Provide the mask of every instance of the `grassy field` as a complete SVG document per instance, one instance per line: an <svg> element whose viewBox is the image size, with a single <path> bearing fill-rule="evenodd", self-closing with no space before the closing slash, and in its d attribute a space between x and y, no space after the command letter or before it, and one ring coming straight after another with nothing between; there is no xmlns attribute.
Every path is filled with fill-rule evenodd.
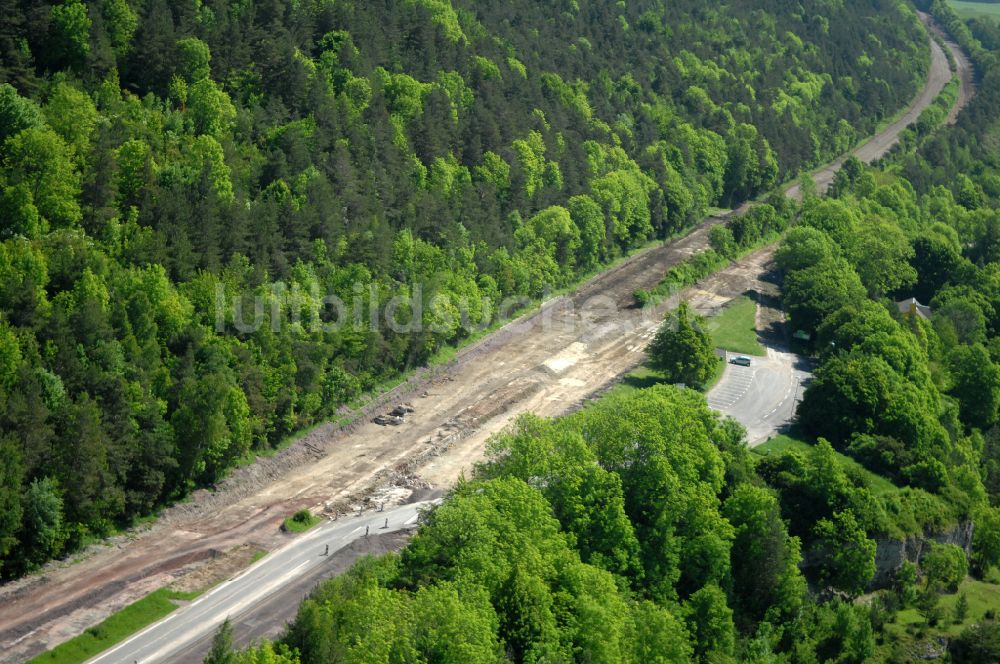
<svg viewBox="0 0 1000 664"><path fill-rule="evenodd" d="M706 326L711 335L715 347L738 353L761 356L767 354L764 348L757 340L756 324L755 320L756 312L756 302L751 298L744 296L735 300L721 312L717 315L706 320Z"/></svg>
<svg viewBox="0 0 1000 664"><path fill-rule="evenodd" d="M192 600L201 593L185 593L161 589L113 614L99 624L87 630L82 634L30 660L29 664L51 663L62 664L76 664L85 661L116 644L175 610L178 606L171 600Z"/></svg>
<svg viewBox="0 0 1000 664"><path fill-rule="evenodd" d="M997 610L1000 605L1000 585L995 572L992 577L985 580L979 580L968 578L960 584L958 592L941 596L939 604L943 611L943 616L940 622L933 627L927 626L915 608L908 608L898 612L891 621L884 626L886 637L885 643L878 648L877 659L885 661L893 650L906 653L921 652L920 643L936 643L939 637L954 637L973 624L981 621L988 610ZM954 622L954 608L961 593L966 595L968 602L968 610L965 620L959 623Z"/></svg>
<svg viewBox="0 0 1000 664"><path fill-rule="evenodd" d="M948 3L962 19L986 17L991 18L995 20L1000 19L1000 3L989 3L973 2L962 0L948 0Z"/></svg>
<svg viewBox="0 0 1000 664"><path fill-rule="evenodd" d="M782 434L758 446L752 451L764 457L770 454L779 454L786 451L798 451L807 454L812 448L812 442L792 431L792 435ZM837 451L836 455L843 468L849 472L855 472L866 478L873 494L878 496L898 491L898 487L885 477L869 471L854 459Z"/></svg>

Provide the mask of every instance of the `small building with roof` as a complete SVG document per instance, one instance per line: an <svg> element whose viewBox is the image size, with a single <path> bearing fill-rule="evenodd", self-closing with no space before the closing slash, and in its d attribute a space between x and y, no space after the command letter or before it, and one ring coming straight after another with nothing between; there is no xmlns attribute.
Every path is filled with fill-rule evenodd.
<svg viewBox="0 0 1000 664"><path fill-rule="evenodd" d="M899 312L904 315L910 314L921 317L926 320L930 320L932 312L929 306L923 305L913 297L895 303Z"/></svg>

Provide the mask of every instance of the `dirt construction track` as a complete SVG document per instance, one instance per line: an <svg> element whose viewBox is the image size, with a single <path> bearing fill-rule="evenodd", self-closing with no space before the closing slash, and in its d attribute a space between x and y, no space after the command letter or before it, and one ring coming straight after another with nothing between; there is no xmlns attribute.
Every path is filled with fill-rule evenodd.
<svg viewBox="0 0 1000 664"><path fill-rule="evenodd" d="M547 416L562 413L640 362L644 348L659 322L661 312L631 308L634 288L655 286L667 267L706 247L709 226L720 219L712 219L679 241L642 252L623 265L602 274L571 295L548 302L535 316L511 324L463 352L453 369L413 386L408 400L417 410L400 426L380 426L367 421L348 434L323 426L295 444L312 455L293 448L286 453L304 462L253 492L246 489L262 482L247 472L215 494L198 494L192 503L171 508L151 529L96 551L75 565L49 568L44 575L6 586L0 601L0 651L17 660L63 641L117 609L248 542L255 548L273 549L285 539L278 528L282 519L301 507L354 509L373 487L383 489L373 500L393 500L392 485L446 487L481 454L486 439L520 413L531 411ZM405 498L410 490L398 489L394 495Z"/></svg>
<svg viewBox="0 0 1000 664"><path fill-rule="evenodd" d="M230 576L245 563L247 550L277 548L287 537L278 530L282 519L301 507L331 510L357 508L363 501L404 500L414 487L445 488L481 456L486 439L524 411L553 416L567 411L638 364L665 308L686 294L679 294L656 310L632 308L632 291L655 286L667 268L707 246L709 228L722 220L714 217L680 240L641 252L625 263L592 279L572 294L549 302L532 317L508 326L462 352L449 370L413 379L400 392L417 410L400 426L377 426L366 419L350 431L321 426L275 457L238 471L215 493L199 492L189 503L170 508L154 526L92 550L74 564L52 564L42 574L0 588L0 660L20 662L75 635L119 608L162 586L188 582L195 574L206 583ZM716 306L743 292L758 273L737 264L712 281ZM948 81L937 57L928 86ZM880 134L879 145L890 146L894 137Z"/></svg>

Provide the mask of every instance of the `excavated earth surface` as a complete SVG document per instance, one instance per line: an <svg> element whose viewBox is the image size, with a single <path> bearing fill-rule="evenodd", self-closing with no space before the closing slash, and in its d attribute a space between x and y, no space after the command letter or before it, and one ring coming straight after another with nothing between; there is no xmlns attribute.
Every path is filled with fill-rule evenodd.
<svg viewBox="0 0 1000 664"><path fill-rule="evenodd" d="M693 288L674 295L658 307L634 308L632 291L655 286L668 268L707 246L709 229L725 217L710 218L682 239L640 252L619 266L597 276L571 294L546 303L536 315L514 322L460 352L449 366L423 371L338 424L321 425L278 454L236 471L213 491L197 491L188 502L166 509L157 523L93 547L69 561L50 564L39 574L0 587L0 651L3 661L22 661L73 636L158 587L208 585L230 574L257 549L274 550L290 537L280 531L281 521L300 508L339 513L375 503L415 500L445 489L482 457L486 439L526 411L552 417L575 408L641 362L644 350L666 308L689 296L699 311L711 313L739 294L760 290L771 248L761 250ZM914 103L919 111L949 78L946 61L936 46L927 91ZM404 400L416 408L401 426L378 426L369 420ZM883 150L893 143L901 128L895 125L875 140ZM816 175L817 182L832 175L837 164ZM868 161L882 152L861 155Z"/></svg>
<svg viewBox="0 0 1000 664"><path fill-rule="evenodd" d="M536 314L510 324L459 353L450 366L424 371L365 409L350 425L323 424L278 454L236 471L213 492L199 491L186 503L167 509L154 525L89 550L71 562L49 565L41 574L6 585L0 593L0 653L17 662L67 639L158 587L174 584L239 547L272 550L290 537L279 530L282 520L302 507L327 512L352 510L369 503L406 501L413 489L447 487L480 456L486 439L522 412L559 415L637 364L669 301L655 309L634 309L632 293L638 287L652 288L667 268L708 246L708 229L724 219L712 218L680 240L643 251L621 265L599 275L572 294L546 303ZM416 408L401 426L378 426L369 419L404 399Z"/></svg>

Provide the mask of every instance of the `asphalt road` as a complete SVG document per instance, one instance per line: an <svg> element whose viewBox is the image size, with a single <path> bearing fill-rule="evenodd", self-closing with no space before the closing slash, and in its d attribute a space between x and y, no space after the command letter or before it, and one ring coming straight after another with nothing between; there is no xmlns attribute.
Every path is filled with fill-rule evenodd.
<svg viewBox="0 0 1000 664"><path fill-rule="evenodd" d="M417 521L420 509L429 506L432 502L418 502L383 512L371 511L362 515L345 516L336 521L326 521L267 556L236 577L216 587L190 604L175 611L165 618L90 660L90 664L149 664L172 661L184 661L183 654L200 641L212 635L228 616L233 622L271 596L294 584L302 577L314 575L332 559L324 553L328 544L330 555L364 536L385 533L413 527ZM388 519L388 528L383 527Z"/></svg>
<svg viewBox="0 0 1000 664"><path fill-rule="evenodd" d="M902 130L917 120L921 112L929 106L953 76L945 53L937 42L930 40L931 58L926 83L902 115L883 130L847 155L842 156L829 164L811 174L818 192L825 192L848 156L854 156L864 163L871 163L880 158L897 143ZM800 201L802 197L799 183L795 183L785 190L786 195ZM925 24L929 24L933 21L925 14L920 15ZM960 65L967 70L967 59L959 60ZM955 47L954 52L961 56L961 51Z"/></svg>
<svg viewBox="0 0 1000 664"><path fill-rule="evenodd" d="M807 359L789 352L784 344L763 334L761 340L768 350L765 357L753 357L751 367L728 364L728 359L737 354L728 352L725 374L707 396L710 407L737 420L746 428L748 444L752 447L783 431L794 419L796 409L811 374L811 364ZM930 40L931 60L925 85L904 113L876 136L849 153L867 164L877 160L898 142L901 131L914 122L953 77L945 54L938 42ZM963 82L962 91L954 112L966 103L971 95L971 65L959 48L949 41L945 43L958 62L958 73ZM819 192L825 192L848 156L844 155L811 175ZM797 199L802 197L799 184L795 183L785 190L787 196ZM928 15L920 13L920 18L931 29L941 33Z"/></svg>
<svg viewBox="0 0 1000 664"><path fill-rule="evenodd" d="M366 556L380 556L392 551L398 551L407 545L416 527L410 529L387 532L380 529L378 535L357 539L335 553L332 552L325 563L285 584L279 589L254 604L251 609L230 620L234 648L243 649L265 640L275 641L281 638L286 628L297 616L301 603L308 598L316 587L326 580L343 574L360 559ZM215 636L214 630L176 650L161 664L190 664L194 662L203 662L210 652Z"/></svg>
<svg viewBox="0 0 1000 664"><path fill-rule="evenodd" d="M727 363L723 376L706 397L711 408L734 418L746 428L748 442L751 447L760 444L780 432L794 420L796 407L811 375L811 368L808 359L777 347L768 347L766 356L751 358L751 366L747 367L730 364L728 360L738 354L727 352Z"/></svg>
<svg viewBox="0 0 1000 664"><path fill-rule="evenodd" d="M420 416L390 432L369 423L348 433L331 424L320 427L281 453L235 472L216 492L200 492L190 502L167 509L164 517L146 531L122 538L73 562L49 565L43 573L0 588L0 661L22 662L64 641L106 618L108 614L200 565L209 556L252 541L267 549L278 542L274 525L294 510L333 500L349 501L385 480L389 471L414 472L436 486L448 486L457 474L481 456L481 448L487 436L522 411L554 416L577 406L594 391L634 367L655 325L646 326L633 311L607 306L607 314L584 317L580 312L599 302L626 304L637 287L649 288L659 282L665 269L707 245L711 220L680 241L646 251L605 272L546 310L501 330L460 351L453 369L439 380L412 384L426 390L427 397L413 396ZM780 399L756 410L749 403L760 396L748 390L727 406L757 436L757 421L776 423L790 405ZM132 662L123 646L101 661ZM931 96L938 90L940 67L936 65L926 89ZM871 149L896 139L893 131L885 131ZM301 563L297 562L270 571L279 575ZM586 333L572 333L572 324L586 324ZM749 383L755 389L765 375L755 374ZM546 325L536 322L549 317L560 325ZM176 621L190 609L185 608L169 620ZM577 342L587 344L586 354L579 352ZM272 578L266 574L256 577L261 584ZM634 325L631 332L618 331L625 325ZM195 608L215 595L211 595L194 603ZM268 564L278 553L263 559Z"/></svg>

